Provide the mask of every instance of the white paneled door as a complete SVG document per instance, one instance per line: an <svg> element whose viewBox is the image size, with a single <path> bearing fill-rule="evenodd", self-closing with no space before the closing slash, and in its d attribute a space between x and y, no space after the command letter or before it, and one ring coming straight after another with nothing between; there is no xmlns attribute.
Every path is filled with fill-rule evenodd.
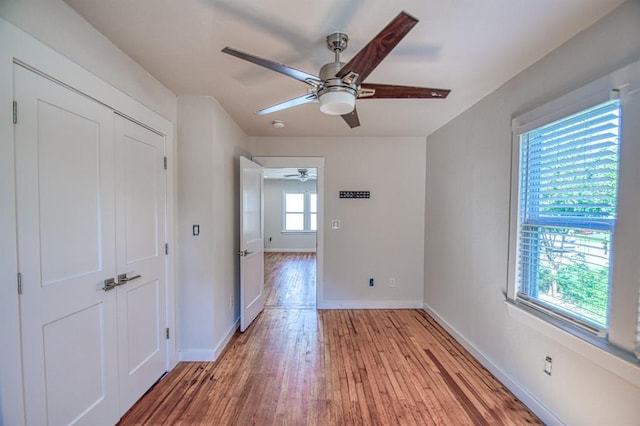
<svg viewBox="0 0 640 426"><path fill-rule="evenodd" d="M164 334L166 326L165 275L165 206L164 137L117 115L110 109L80 94L16 65L15 70L15 97L18 107L18 119L15 125L16 181L19 269L21 276L20 300L24 387L27 424L40 425L78 424L107 425L116 423L120 417L166 370L167 349Z"/></svg>
<svg viewBox="0 0 640 426"><path fill-rule="evenodd" d="M114 113L97 103L20 67L15 66L15 96L19 109L15 132L19 270L22 276L21 321L24 388L27 425L112 424L119 420L118 401L118 368L116 306L116 293L103 291L103 281L116 276L115 239L114 152Z"/></svg>
<svg viewBox="0 0 640 426"><path fill-rule="evenodd" d="M116 260L117 270L117 311L120 389L120 409L123 414L156 382L167 369L167 355L165 331L166 323L165 249L165 171L163 166L165 146L164 137L118 115L116 123L116 224L118 247Z"/></svg>
<svg viewBox="0 0 640 426"><path fill-rule="evenodd" d="M263 196L263 167L244 157L240 157L240 184L241 188L240 215L241 230L240 235L240 271L241 331L245 331L251 323L264 308L264 277Z"/></svg>

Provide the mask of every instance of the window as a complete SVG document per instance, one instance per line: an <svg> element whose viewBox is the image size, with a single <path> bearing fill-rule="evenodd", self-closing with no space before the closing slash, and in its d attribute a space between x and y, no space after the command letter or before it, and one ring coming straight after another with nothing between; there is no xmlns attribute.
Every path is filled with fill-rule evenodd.
<svg viewBox="0 0 640 426"><path fill-rule="evenodd" d="M310 213L309 222L310 226L310 230L315 231L317 231L317 194L313 193L309 193L310 207L309 209Z"/></svg>
<svg viewBox="0 0 640 426"><path fill-rule="evenodd" d="M640 60L512 119L512 172L507 299L512 309L530 314L513 317L526 320L532 315L559 329L549 330L559 337L568 333L607 351L612 355L637 364L640 357L640 186L640 144L636 143L640 129ZM568 338L564 343L572 346L577 340ZM540 325L540 321L533 321L532 326Z"/></svg>
<svg viewBox="0 0 640 426"><path fill-rule="evenodd" d="M288 232L315 232L317 229L317 194L304 191L292 192L284 191L283 227L283 231Z"/></svg>
<svg viewBox="0 0 640 426"><path fill-rule="evenodd" d="M520 134L520 143L518 215L517 298L601 335L607 331L613 234L616 219L620 124L620 102L613 100Z"/></svg>

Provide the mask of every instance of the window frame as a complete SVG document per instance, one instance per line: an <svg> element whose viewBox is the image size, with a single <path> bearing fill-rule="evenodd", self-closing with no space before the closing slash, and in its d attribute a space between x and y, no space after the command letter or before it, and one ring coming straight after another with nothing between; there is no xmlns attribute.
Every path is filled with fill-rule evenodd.
<svg viewBox="0 0 640 426"><path fill-rule="evenodd" d="M282 218L281 233L286 234L313 234L317 233L317 229L315 230L310 229L311 223L311 194L316 195L316 212L312 213L317 216L317 192L308 190L292 190L284 189L282 192ZM291 212L287 211L287 194L304 194L304 204L302 212L294 211ZM303 230L290 230L286 229L286 217L288 213L303 214Z"/></svg>
<svg viewBox="0 0 640 426"><path fill-rule="evenodd" d="M508 270L506 301L510 305L617 356L637 364L640 345L638 312L640 303L638 295L640 288L637 269L632 266L639 261L640 248L628 241L633 237L622 235L630 232L634 234L633 238L640 238L640 229L634 229L640 220L634 218L640 205L634 198L640 197L640 192L636 183L640 173L634 171L640 150L632 140L637 140L638 125L625 118L626 109L638 110L640 103L640 61L612 73L512 119L512 146ZM617 222L613 232L613 258L610 267L611 282L610 286L607 333L601 335L578 325L559 315L524 302L518 297L518 265L520 218L519 204L520 172L520 135L575 114L612 99L618 96L621 102L620 149L618 167ZM627 242L620 241L623 236Z"/></svg>
<svg viewBox="0 0 640 426"><path fill-rule="evenodd" d="M603 218L588 216L582 219L555 214L546 210L551 206L534 197L529 198L528 191L533 190L543 191L543 186L536 186L536 180L541 178L539 173L548 173L550 169L538 166L521 174L518 169L518 187L525 193L518 193L518 244L524 243L524 253L520 253L520 245L518 249L518 265L523 269L520 273L521 284L527 287L538 284L526 270L534 266L535 261L524 266L522 256L531 255L530 248L527 243L536 243L528 239L525 244L523 239L527 229L551 228L580 230L607 233L613 238L615 231L615 216ZM517 300L522 303L531 305L532 308L541 310L546 314L558 317L578 327L602 337L607 334L609 306L607 306L606 319L601 323L580 313L582 306L578 305L573 309L565 309L560 304L530 295L526 290L518 291L517 284L515 290ZM524 163L528 157L533 161L540 161L539 145L528 137L545 128L546 124L531 130L517 133L513 136L518 137L519 169ZM621 113L621 103L617 96L612 96L612 99L577 112L577 116L587 117L594 111L610 109ZM609 291L613 266L612 259L612 250L608 250L607 281L607 299ZM616 189L618 180L619 144L616 148ZM565 122L574 118L576 113L549 124ZM553 155L563 152L561 145L552 145L556 151ZM618 117L617 134L621 127L621 121ZM617 209L617 194L613 206ZM564 164L565 159L553 160ZM533 250L540 254L544 249ZM563 192L568 192L574 189L564 189ZM544 167L554 167L552 164ZM535 233L547 231L532 231ZM523 185L523 178L527 183ZM580 191L582 187L574 190ZM602 168L597 173L602 173ZM615 102L615 106L610 105Z"/></svg>

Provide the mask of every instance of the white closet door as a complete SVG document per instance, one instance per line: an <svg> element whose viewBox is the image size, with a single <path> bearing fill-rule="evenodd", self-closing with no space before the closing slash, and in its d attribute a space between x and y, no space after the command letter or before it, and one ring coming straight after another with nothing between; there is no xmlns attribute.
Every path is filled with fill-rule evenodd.
<svg viewBox="0 0 640 426"><path fill-rule="evenodd" d="M103 290L103 281L116 276L114 197L114 117L112 111L95 102L20 67L15 65L15 96L18 103L18 121L15 127L19 270L22 274L21 321L24 385L27 423L33 425L86 424L90 425L113 424L118 420L118 395L116 315L116 292Z"/></svg>
<svg viewBox="0 0 640 426"><path fill-rule="evenodd" d="M163 137L129 120L118 116L116 120L116 178L117 268L119 277L117 290L120 396L120 413L124 414L167 370L166 323L165 238L165 197L166 174L164 168L165 141Z"/></svg>

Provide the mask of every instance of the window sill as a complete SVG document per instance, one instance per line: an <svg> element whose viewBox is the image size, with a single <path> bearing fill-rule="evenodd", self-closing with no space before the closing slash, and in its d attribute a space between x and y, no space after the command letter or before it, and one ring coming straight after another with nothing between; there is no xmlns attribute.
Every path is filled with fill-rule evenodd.
<svg viewBox="0 0 640 426"><path fill-rule="evenodd" d="M640 361L634 355L608 343L605 339L599 338L585 331L578 329L523 304L505 300L509 316L526 325L538 331L543 335L550 338L569 349L577 353L635 386L640 387Z"/></svg>
<svg viewBox="0 0 640 426"><path fill-rule="evenodd" d="M315 234L318 232L316 231L311 231L305 230L299 231L301 230L292 231L286 230L282 230L281 233L290 235L293 234L302 234L306 235L311 234Z"/></svg>

